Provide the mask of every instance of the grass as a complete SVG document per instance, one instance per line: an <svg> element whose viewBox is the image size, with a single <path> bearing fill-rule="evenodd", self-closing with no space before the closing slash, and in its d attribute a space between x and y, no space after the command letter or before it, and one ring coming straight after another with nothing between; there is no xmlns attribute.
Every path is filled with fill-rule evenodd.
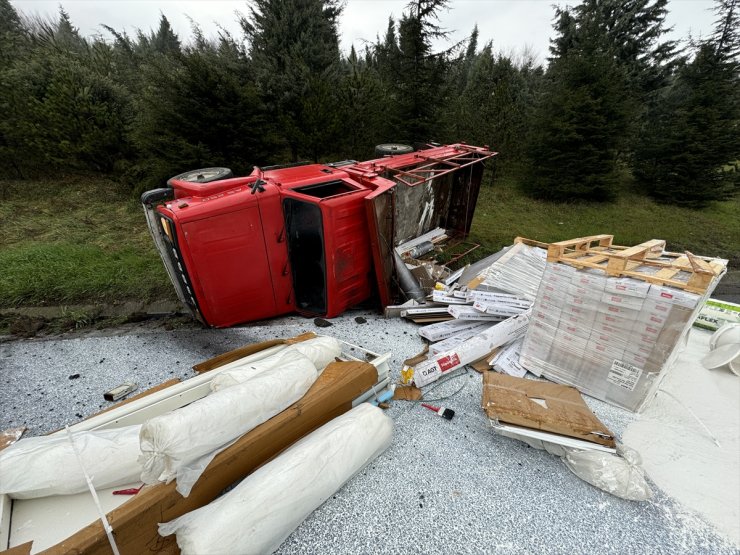
<svg viewBox="0 0 740 555"><path fill-rule="evenodd" d="M0 186L0 308L23 306L86 303L102 304L125 300L150 300L175 297L161 261L152 244L140 204L116 183L104 178L74 176L42 181L3 181Z"/></svg>
<svg viewBox="0 0 740 555"><path fill-rule="evenodd" d="M688 250L695 254L728 258L731 267L737 268L740 263L740 199L714 203L703 211L659 204L645 197L629 192L622 193L616 202L607 204L595 203L555 203L532 200L520 194L512 180L501 179L493 186L482 186L470 237L485 246L487 252L509 245L517 235L545 242L551 242L604 233L614 235L614 244L635 245L653 238L667 240L667 250L682 252Z"/></svg>
<svg viewBox="0 0 740 555"><path fill-rule="evenodd" d="M91 176L62 176L51 181L0 181L0 308L24 306L80 304L103 304L126 300L175 299L175 294L149 235L140 204L116 182ZM576 203L547 203L523 197L510 180L499 180L494 186L484 185L480 194L471 239L484 245L474 253L480 257L511 243L517 235L548 242L601 233L613 234L617 244L632 245L653 238L666 239L670 250L729 258L731 267L740 265L740 200L722 202L700 211L660 205L633 193L625 193L614 204Z"/></svg>

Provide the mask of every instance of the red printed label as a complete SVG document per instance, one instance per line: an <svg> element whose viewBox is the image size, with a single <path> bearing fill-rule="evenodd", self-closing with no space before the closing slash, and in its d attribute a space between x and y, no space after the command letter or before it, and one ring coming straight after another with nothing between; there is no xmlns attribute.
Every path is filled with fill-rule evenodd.
<svg viewBox="0 0 740 555"><path fill-rule="evenodd" d="M455 367L460 365L460 360L457 354L453 354L441 358L437 361L441 371L445 372Z"/></svg>

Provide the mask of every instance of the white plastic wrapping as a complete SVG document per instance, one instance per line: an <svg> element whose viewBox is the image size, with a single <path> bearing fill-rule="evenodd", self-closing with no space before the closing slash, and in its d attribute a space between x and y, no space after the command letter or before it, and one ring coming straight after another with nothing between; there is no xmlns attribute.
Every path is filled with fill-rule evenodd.
<svg viewBox="0 0 740 555"><path fill-rule="evenodd" d="M376 407L363 403L310 434L249 476L230 492L208 505L159 526L161 536L177 533L177 542L183 554L261 554L273 552L308 515L330 497L345 483L389 446L392 439L392 420Z"/></svg>
<svg viewBox="0 0 740 555"><path fill-rule="evenodd" d="M297 350L288 347L288 348L266 358L218 373L210 382L210 389L215 392L243 382L265 372L269 372L283 366L302 367L305 371L316 370L316 367L310 359Z"/></svg>
<svg viewBox="0 0 740 555"><path fill-rule="evenodd" d="M25 438L0 451L0 494L8 494L15 499L27 499L39 497L80 493L88 490L86 480L67 433L58 435ZM137 460L139 454L139 424L110 430L73 432L73 437L86 471L91 476L95 489L103 489L137 482L142 469Z"/></svg>
<svg viewBox="0 0 740 555"><path fill-rule="evenodd" d="M643 501L651 498L652 492L646 480L641 464L641 458L636 451L618 443L616 454L593 451L583 451L567 449L563 460L567 466L575 475L594 486L620 498L636 501Z"/></svg>
<svg viewBox="0 0 740 555"><path fill-rule="evenodd" d="M652 497L652 491L647 482L642 466L641 458L638 452L618 442L616 454L595 450L584 450L568 447L552 442L528 437L505 431L496 431L500 435L524 442L534 448L544 450L553 455L560 457L565 464L577 477L606 492L621 498L634 501L643 501Z"/></svg>
<svg viewBox="0 0 740 555"><path fill-rule="evenodd" d="M301 398L319 376L315 368L304 365L284 365L267 372L257 374L241 383L215 392L186 406L151 419L142 425L140 439L142 473L141 478L145 483L170 482L176 475L180 467L209 453L244 434L280 412Z"/></svg>
<svg viewBox="0 0 740 555"><path fill-rule="evenodd" d="M320 373L327 365L335 360L341 353L341 346L338 340L332 337L321 336L309 340L298 342L288 347L288 349L295 350L301 353L312 361Z"/></svg>

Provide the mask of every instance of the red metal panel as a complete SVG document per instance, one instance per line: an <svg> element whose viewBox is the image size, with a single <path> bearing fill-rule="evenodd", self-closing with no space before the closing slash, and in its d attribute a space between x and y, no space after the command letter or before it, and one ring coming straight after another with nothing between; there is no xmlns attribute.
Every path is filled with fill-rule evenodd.
<svg viewBox="0 0 740 555"><path fill-rule="evenodd" d="M239 210L186 223L182 227L190 258L193 262L189 266L202 314L211 326L222 327L246 321L274 316L277 312L259 210L255 202Z"/></svg>
<svg viewBox="0 0 740 555"><path fill-rule="evenodd" d="M364 191L336 198L324 200L320 203L323 217L326 253L327 303L326 317L338 316L347 309L367 299L371 294L370 279L372 268L368 229L364 206Z"/></svg>
<svg viewBox="0 0 740 555"><path fill-rule="evenodd" d="M288 255L286 232L280 192L277 187L270 186L265 188L264 192L255 194L260 212L266 250L271 277L276 311L274 315L278 315L295 311L295 299Z"/></svg>

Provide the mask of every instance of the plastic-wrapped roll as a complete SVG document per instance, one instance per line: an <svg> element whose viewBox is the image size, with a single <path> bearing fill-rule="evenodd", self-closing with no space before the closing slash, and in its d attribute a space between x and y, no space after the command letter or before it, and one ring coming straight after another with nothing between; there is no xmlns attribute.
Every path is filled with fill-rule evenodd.
<svg viewBox="0 0 740 555"><path fill-rule="evenodd" d="M303 364L281 366L253 376L238 385L224 388L181 408L153 418L144 423L141 428L140 441L141 456L139 460L143 468L141 480L147 483L172 480L181 466L213 451L239 437L280 412L301 398L319 376L314 366Z"/></svg>
<svg viewBox="0 0 740 555"><path fill-rule="evenodd" d="M258 375L264 372L272 371L282 366L301 366L307 371L312 369L316 372L316 367L310 359L298 351L289 347L266 358L218 373L210 382L210 387L213 392L241 383Z"/></svg>
<svg viewBox="0 0 740 555"><path fill-rule="evenodd" d="M85 477L67 433L58 435L33 437L20 440L0 452L0 494L9 494L12 498L25 499L55 495L66 495L89 491ZM139 425L106 430L74 432L73 439L85 469L90 476L96 490L137 482L142 469L137 460L139 454Z"/></svg>
<svg viewBox="0 0 740 555"><path fill-rule="evenodd" d="M312 361L320 374L327 365L335 360L341 353L341 346L338 340L332 337L316 337L316 338L296 343L290 346L289 349L298 351Z"/></svg>
<svg viewBox="0 0 740 555"><path fill-rule="evenodd" d="M326 424L299 441L279 456L250 475L231 491L210 504L159 526L161 536L177 533L177 542L183 554L260 554L273 552L305 518L390 445L392 438L392 420L377 407L364 403Z"/></svg>

